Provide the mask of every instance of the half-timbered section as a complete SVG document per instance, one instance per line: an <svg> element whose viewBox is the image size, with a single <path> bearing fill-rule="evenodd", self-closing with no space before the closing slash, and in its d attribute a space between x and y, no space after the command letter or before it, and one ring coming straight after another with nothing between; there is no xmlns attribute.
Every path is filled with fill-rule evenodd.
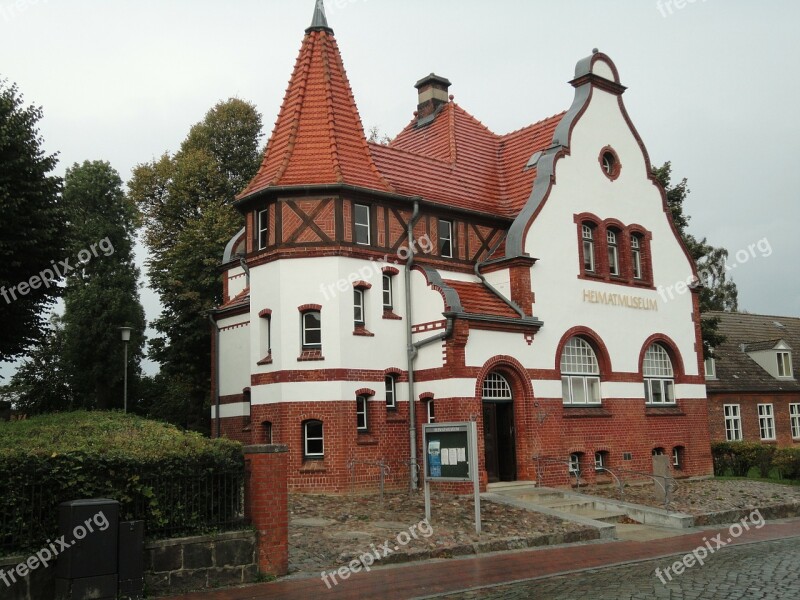
<svg viewBox="0 0 800 600"><path fill-rule="evenodd" d="M578 63L574 80L575 100L570 109L505 135L494 134L452 99L449 80L432 74L417 82L417 106L410 124L387 145L367 142L339 51L321 4L317 3L259 172L236 204L246 217L246 227L231 240L223 260L225 302L216 312L214 430L249 443L274 442L290 445L290 485L297 490L340 491L375 473L351 467L381 461L406 478L421 455L420 434L424 421L478 421L483 483L535 478L538 463L545 484L567 484L577 468L585 479L609 477L600 467L650 472L653 453L672 452L678 472L687 475L709 474L711 467L696 292L661 294L696 274L672 222L663 191L652 176L648 155L622 103L623 88L613 61L598 51Z"/></svg>

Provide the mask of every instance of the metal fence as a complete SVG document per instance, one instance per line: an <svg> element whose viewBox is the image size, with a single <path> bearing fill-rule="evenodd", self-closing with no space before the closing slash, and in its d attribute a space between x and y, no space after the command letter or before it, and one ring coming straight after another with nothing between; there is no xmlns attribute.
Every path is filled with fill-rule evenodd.
<svg viewBox="0 0 800 600"><path fill-rule="evenodd" d="M238 529L246 526L244 492L247 474L243 468L224 472L208 470L188 475L148 475L137 478L134 486L123 489L115 488L111 482L104 490L95 486L91 496L115 499L120 502L120 518L127 520L144 520L146 534L149 539L156 539ZM47 540L56 538L58 529L58 506L61 502L79 499L86 496L77 491L79 482L71 489L53 490L49 478L32 475L24 485L16 485L11 489L8 481L0 481L0 553L8 554L42 547Z"/></svg>

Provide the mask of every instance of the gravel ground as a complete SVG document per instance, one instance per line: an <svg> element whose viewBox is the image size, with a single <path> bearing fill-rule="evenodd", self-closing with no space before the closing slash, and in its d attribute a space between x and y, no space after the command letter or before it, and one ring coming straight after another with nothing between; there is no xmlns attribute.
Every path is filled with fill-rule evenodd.
<svg viewBox="0 0 800 600"><path fill-rule="evenodd" d="M515 539L525 548L525 539L548 535L560 535L586 531L584 527L534 512L483 501L481 505L482 534L478 537L474 528L474 503L472 497L432 493L432 527L420 523L425 517L423 493L386 493L383 507L378 495L362 496L333 496L290 494L290 523L289 532L290 554L290 573L305 572L319 573L323 569L330 569L344 565L357 556L384 547L384 542L389 541L390 555L380 561L384 564L434 556L445 557L465 552L464 545L483 544Z"/></svg>
<svg viewBox="0 0 800 600"><path fill-rule="evenodd" d="M677 480L678 486L673 495L669 510L698 515L735 509L747 509L792 503L800 503L800 486L793 486L755 481L737 480L712 480L686 481ZM623 499L628 502L661 508L664 504L654 499L654 484L649 483L642 485L635 484L626 487ZM585 493L620 500L619 490L616 486L595 486L581 490Z"/></svg>

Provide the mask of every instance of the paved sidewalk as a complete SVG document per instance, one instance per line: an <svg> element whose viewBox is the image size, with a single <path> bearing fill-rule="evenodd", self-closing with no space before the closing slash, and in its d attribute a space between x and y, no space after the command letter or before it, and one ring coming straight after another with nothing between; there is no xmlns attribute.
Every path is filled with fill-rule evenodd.
<svg viewBox="0 0 800 600"><path fill-rule="evenodd" d="M800 537L800 518L769 523L760 529L752 528L732 540L727 526L695 530L688 534L670 538L642 542L628 541L597 542L445 560L438 560L374 569L369 573L358 573L328 590L320 577L297 579L283 579L275 582L221 591L196 593L172 597L187 600L226 600L309 599L318 600L381 597L391 599L409 599L561 574L687 553L718 536L728 546L737 546L751 543Z"/></svg>

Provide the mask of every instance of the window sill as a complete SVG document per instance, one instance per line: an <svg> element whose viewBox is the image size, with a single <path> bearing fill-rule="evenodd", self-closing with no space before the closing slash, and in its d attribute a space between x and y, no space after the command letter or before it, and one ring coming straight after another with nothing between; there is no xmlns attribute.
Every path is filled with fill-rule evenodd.
<svg viewBox="0 0 800 600"><path fill-rule="evenodd" d="M303 350L297 361L300 362L323 361L324 359L321 349L315 349L313 350Z"/></svg>
<svg viewBox="0 0 800 600"><path fill-rule="evenodd" d="M353 333L354 336L369 337L374 337L375 334L370 332L362 325L357 325L354 330Z"/></svg>
<svg viewBox="0 0 800 600"><path fill-rule="evenodd" d="M383 319L388 320L402 320L402 317L401 317L397 315L391 310L387 310L385 309L383 313Z"/></svg>
<svg viewBox="0 0 800 600"><path fill-rule="evenodd" d="M564 409L563 418L607 418L612 417L612 414L601 405L585 406L587 405L575 405L563 404Z"/></svg>
<svg viewBox="0 0 800 600"><path fill-rule="evenodd" d="M379 444L378 439L373 436L367 432L359 432L356 442L357 446L374 446Z"/></svg>
<svg viewBox="0 0 800 600"><path fill-rule="evenodd" d="M271 352L266 356L266 357L259 361L257 363L258 366L263 366L268 365L273 363L273 360Z"/></svg>
<svg viewBox="0 0 800 600"><path fill-rule="evenodd" d="M645 416L687 416L676 404L665 405L645 404Z"/></svg>
<svg viewBox="0 0 800 600"><path fill-rule="evenodd" d="M327 472L327 468L324 463L324 457L317 458L309 457L304 459L304 463L299 470L300 474L317 473L323 473Z"/></svg>

